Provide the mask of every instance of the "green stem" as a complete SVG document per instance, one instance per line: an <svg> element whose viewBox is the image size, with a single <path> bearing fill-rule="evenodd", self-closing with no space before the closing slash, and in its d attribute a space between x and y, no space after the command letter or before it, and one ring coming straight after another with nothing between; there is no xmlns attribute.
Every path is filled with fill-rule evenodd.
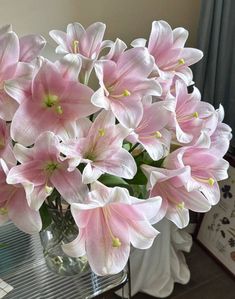
<svg viewBox="0 0 235 299"><path fill-rule="evenodd" d="M138 141L133 147L132 145L132 147L129 151L131 154L134 150L135 149L139 146L139 145Z"/></svg>

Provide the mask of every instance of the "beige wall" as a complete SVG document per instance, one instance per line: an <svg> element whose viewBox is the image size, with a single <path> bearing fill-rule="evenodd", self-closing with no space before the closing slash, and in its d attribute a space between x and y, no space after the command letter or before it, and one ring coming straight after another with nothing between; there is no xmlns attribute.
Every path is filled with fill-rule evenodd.
<svg viewBox="0 0 235 299"><path fill-rule="evenodd" d="M49 41L48 32L51 29L65 29L67 23L77 21L86 26L96 21L102 21L107 24L106 38L113 39L119 37L128 43L138 37L148 37L151 27L151 21L156 20L163 19L169 22L173 28L178 26L182 26L189 30L190 34L188 45L194 46L195 44L200 5L200 0L0 0L0 24L3 25L8 23L12 23L16 32L20 35L28 33L42 33ZM52 41L48 42L52 45Z"/></svg>

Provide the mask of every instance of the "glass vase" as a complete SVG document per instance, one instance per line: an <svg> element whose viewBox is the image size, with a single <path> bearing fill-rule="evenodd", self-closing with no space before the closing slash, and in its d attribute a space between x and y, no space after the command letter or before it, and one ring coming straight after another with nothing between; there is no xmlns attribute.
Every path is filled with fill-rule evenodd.
<svg viewBox="0 0 235 299"><path fill-rule="evenodd" d="M72 241L77 237L78 233L78 229L71 214L69 205L61 204L61 201L56 201L55 206L52 206L52 202L46 207L48 216L50 220L50 224L44 229L40 233L41 245L42 243L44 257L48 268L53 272L57 274L65 276L79 274L84 274L90 270L89 264L86 257L79 257L77 258L71 257L65 254L61 246Z"/></svg>

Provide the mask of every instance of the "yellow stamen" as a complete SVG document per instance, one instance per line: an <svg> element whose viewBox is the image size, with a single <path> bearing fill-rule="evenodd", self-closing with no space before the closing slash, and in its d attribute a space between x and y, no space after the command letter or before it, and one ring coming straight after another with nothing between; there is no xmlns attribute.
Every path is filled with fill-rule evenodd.
<svg viewBox="0 0 235 299"><path fill-rule="evenodd" d="M156 131L154 136L157 138L161 138L162 136L162 134L158 131Z"/></svg>
<svg viewBox="0 0 235 299"><path fill-rule="evenodd" d="M208 181L209 185L212 186L214 185L215 181L213 178L209 178Z"/></svg>
<svg viewBox="0 0 235 299"><path fill-rule="evenodd" d="M121 246L121 242L120 242L119 238L113 238L112 241L112 246L118 248Z"/></svg>
<svg viewBox="0 0 235 299"><path fill-rule="evenodd" d="M47 194L51 194L52 190L53 192L53 187L51 187L47 185L46 184L45 189Z"/></svg>
<svg viewBox="0 0 235 299"><path fill-rule="evenodd" d="M119 99L117 98L127 97L131 95L131 92L129 90L125 89L122 94L116 95L111 95L112 98L116 98Z"/></svg>
<svg viewBox="0 0 235 299"><path fill-rule="evenodd" d="M182 210L183 210L185 206L184 202L180 202L182 203L179 203L176 205L177 207L178 208Z"/></svg>
<svg viewBox="0 0 235 299"><path fill-rule="evenodd" d="M108 208L103 208L103 213L107 227L109 232L112 239L112 247L117 248L119 248L122 244L119 238L113 235L113 233L109 224L109 219L108 219L110 216Z"/></svg>
<svg viewBox="0 0 235 299"><path fill-rule="evenodd" d="M126 90L124 90L123 94L126 98L126 96L130 96L131 95L130 91Z"/></svg>
<svg viewBox="0 0 235 299"><path fill-rule="evenodd" d="M0 208L0 215L6 215L8 212L7 208L3 207L5 208Z"/></svg>
<svg viewBox="0 0 235 299"><path fill-rule="evenodd" d="M181 65L185 64L185 60L182 58L178 60L178 64Z"/></svg>
<svg viewBox="0 0 235 299"><path fill-rule="evenodd" d="M215 182L216 181L212 178L204 179L196 177L195 179L200 182L210 184L208 185L213 186Z"/></svg>
<svg viewBox="0 0 235 299"><path fill-rule="evenodd" d="M99 129L98 132L100 137L103 137L105 134L105 129Z"/></svg>
<svg viewBox="0 0 235 299"><path fill-rule="evenodd" d="M73 43L73 53L77 54L79 51L79 41L78 40L74 40Z"/></svg>
<svg viewBox="0 0 235 299"><path fill-rule="evenodd" d="M198 112L194 112L194 113L187 115L182 116L178 116L177 119L179 122L191 120L193 118L199 118L199 116Z"/></svg>

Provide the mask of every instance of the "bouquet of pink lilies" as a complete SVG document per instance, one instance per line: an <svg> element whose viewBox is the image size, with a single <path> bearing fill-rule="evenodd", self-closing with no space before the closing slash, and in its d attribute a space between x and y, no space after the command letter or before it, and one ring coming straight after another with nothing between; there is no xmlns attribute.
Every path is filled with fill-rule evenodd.
<svg viewBox="0 0 235 299"><path fill-rule="evenodd" d="M43 36L29 35L19 38L9 25L0 29L0 225L9 219L19 228L26 233L40 232L45 220L41 211L55 190L69 204L72 216L79 230L77 238L62 247L66 254L75 257L86 255L93 271L99 275L118 273L126 265L130 252L130 244L137 248L148 249L159 232L152 226L165 216L181 229L189 224L189 211L206 212L220 200L219 180L227 179L228 162L222 159L228 149L231 136L231 128L223 123L224 113L222 106L215 110L211 104L201 101L199 89L192 86L192 72L189 67L204 56L200 50L184 47L188 34L187 30L180 28L173 29L164 21L153 21L149 41L142 38L132 41L130 49L120 38L115 41L103 40L105 24L97 22L85 29L79 22L67 25L67 32L52 30L50 35L58 45L56 49L58 60L54 62L38 55L45 44ZM132 192L132 185L141 186L140 197Z"/></svg>

